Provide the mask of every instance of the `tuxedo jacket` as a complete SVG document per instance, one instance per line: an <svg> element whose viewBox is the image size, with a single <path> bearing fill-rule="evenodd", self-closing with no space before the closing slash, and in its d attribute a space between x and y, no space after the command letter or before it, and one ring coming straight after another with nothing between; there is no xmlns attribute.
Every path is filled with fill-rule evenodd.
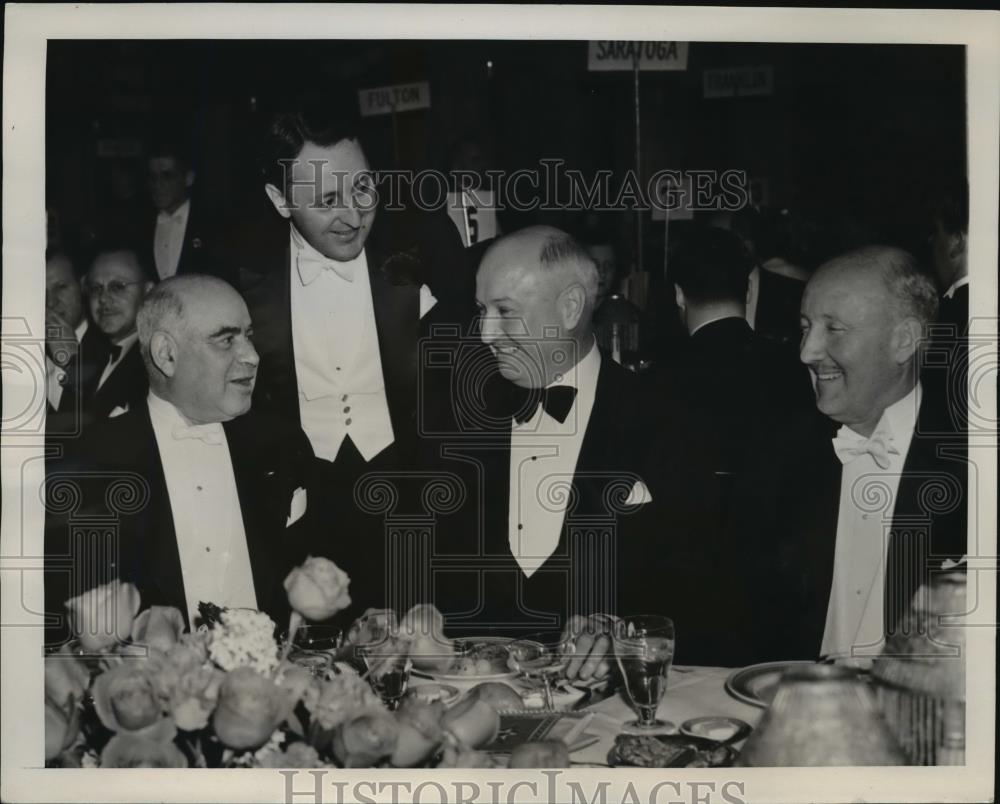
<svg viewBox="0 0 1000 804"><path fill-rule="evenodd" d="M454 325L456 334L466 331L474 311L473 294L458 233L446 216L420 216L416 223L411 215L378 211L365 247L385 390L396 444L402 453L412 453L416 445L420 338L428 335L435 324ZM282 220L262 225L252 253L237 252L231 261L238 266L240 282L255 328L254 342L262 360L254 393L254 408L281 416L298 424L300 417L291 310L291 275L289 226ZM420 285L427 284L439 303L421 320L420 313Z"/></svg>
<svg viewBox="0 0 1000 804"><path fill-rule="evenodd" d="M195 273L216 276L234 285L237 278L229 265L224 262L221 256L219 228L205 210L205 205L201 201L191 198L187 222L177 268L176 275ZM140 241L139 246L144 253L144 258L155 277L157 273L155 254L155 234L158 211L151 211L146 218L139 234Z"/></svg>
<svg viewBox="0 0 1000 804"><path fill-rule="evenodd" d="M85 423L85 416L90 408L99 378L107 362L109 345L107 339L97 327L91 323L81 340L78 353L66 367L66 379L57 409L47 404L47 434L57 436L78 436Z"/></svg>
<svg viewBox="0 0 1000 804"><path fill-rule="evenodd" d="M142 359L139 345L137 341L131 347L102 385L94 390L87 406L87 411L91 420L107 419L114 409L119 407L129 409L136 407L143 407L148 393L148 377ZM98 379L103 371L108 357L98 370Z"/></svg>
<svg viewBox="0 0 1000 804"><path fill-rule="evenodd" d="M833 576L842 468L830 442L838 426L818 419L814 437L803 439L785 453L785 465L759 470L757 485L741 504L754 506L755 516L740 531L755 547L756 555L747 560L756 576L757 637L761 645L770 644L770 659L817 659L821 646ZM916 591L946 559L956 560L968 552L967 491L968 464L962 443L940 421L936 407L926 404L925 396L906 458L892 509L881 513L889 538L883 599L885 635L894 634Z"/></svg>
<svg viewBox="0 0 1000 804"><path fill-rule="evenodd" d="M636 376L625 371L605 355L601 362L594 403L580 447L557 548L551 557L528 578L514 559L509 542L508 522L511 439L512 385L496 373L486 382L481 430L444 447L443 451L453 459L448 469L464 479L467 497L459 516L439 527L435 545L434 602L444 614L448 633L482 634L486 631L512 635L561 628L569 614L624 613L626 609L663 612L659 572L660 547L654 543L656 490L652 490L653 501L640 505L626 504L630 492L639 480L649 489L654 483L646 473L650 439L649 398Z"/></svg>
<svg viewBox="0 0 1000 804"><path fill-rule="evenodd" d="M53 469L48 478L46 546L46 597L48 613L62 612L64 600L116 577L137 585L144 609L151 605L177 606L187 619L187 608L180 559L167 485L147 405L143 403L125 414L93 425L68 460ZM295 490L304 486L312 453L304 433L283 423L251 413L223 423L240 504L258 605L282 627L289 613L282 583L287 572L304 558L301 547L311 520L308 513L286 529ZM61 623L53 623L49 634L58 639ZM65 497L68 488L74 489L75 497Z"/></svg>

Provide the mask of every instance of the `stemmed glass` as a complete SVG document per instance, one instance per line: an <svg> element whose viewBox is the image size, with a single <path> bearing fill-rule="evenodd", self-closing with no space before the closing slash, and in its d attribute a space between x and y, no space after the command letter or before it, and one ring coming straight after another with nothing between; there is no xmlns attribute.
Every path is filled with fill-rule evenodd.
<svg viewBox="0 0 1000 804"><path fill-rule="evenodd" d="M352 627L350 637L358 655L367 667L365 675L373 689L390 710L394 710L407 689L410 671L412 667L407 640L400 635L398 622L394 611L384 610L371 613L362 618Z"/></svg>
<svg viewBox="0 0 1000 804"><path fill-rule="evenodd" d="M637 719L626 723L624 727L643 731L671 729L672 723L656 719L656 712L666 690L668 677L675 650L675 635L673 622L668 618L656 615L636 615L622 618L614 627L614 650L627 692L638 715Z"/></svg>
<svg viewBox="0 0 1000 804"><path fill-rule="evenodd" d="M574 652L575 640L567 634L546 632L528 635L515 640L508 645L509 658L508 665L531 681L542 685L546 709L554 709L552 690L552 681L564 673Z"/></svg>

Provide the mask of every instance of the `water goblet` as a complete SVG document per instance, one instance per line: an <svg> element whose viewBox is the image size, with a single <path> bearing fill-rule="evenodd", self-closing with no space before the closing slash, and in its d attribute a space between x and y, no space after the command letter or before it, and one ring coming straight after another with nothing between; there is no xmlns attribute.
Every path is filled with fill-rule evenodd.
<svg viewBox="0 0 1000 804"><path fill-rule="evenodd" d="M636 615L625 617L615 624L614 637L614 652L627 692L638 718L625 724L626 729L632 729L644 732L672 729L673 724L656 719L656 712L666 690L668 677L675 650L675 635L673 622L668 618L656 615Z"/></svg>
<svg viewBox="0 0 1000 804"><path fill-rule="evenodd" d="M554 709L552 690L552 682L564 673L573 654L575 640L567 634L546 632L527 635L513 641L508 645L508 666L521 674L529 681L542 686L546 709Z"/></svg>

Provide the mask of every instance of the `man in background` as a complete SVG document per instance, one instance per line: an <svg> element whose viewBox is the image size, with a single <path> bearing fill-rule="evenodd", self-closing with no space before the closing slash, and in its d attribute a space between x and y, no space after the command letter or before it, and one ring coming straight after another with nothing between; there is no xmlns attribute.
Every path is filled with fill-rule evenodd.
<svg viewBox="0 0 1000 804"><path fill-rule="evenodd" d="M88 408L107 359L108 343L99 329L91 324L86 315L82 288L74 258L66 249L50 250L46 257L46 363L47 433L51 435L79 435L83 425L83 414Z"/></svg>
<svg viewBox="0 0 1000 804"><path fill-rule="evenodd" d="M89 417L101 419L124 411L145 399L148 383L137 343L136 317L143 298L155 284L132 247L112 243L98 248L84 282L90 314L95 325L108 341L107 359L101 369L88 408Z"/></svg>

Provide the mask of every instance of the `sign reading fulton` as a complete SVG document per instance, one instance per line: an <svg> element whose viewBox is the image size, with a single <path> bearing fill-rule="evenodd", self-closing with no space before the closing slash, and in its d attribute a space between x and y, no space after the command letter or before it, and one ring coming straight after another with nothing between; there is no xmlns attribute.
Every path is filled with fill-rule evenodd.
<svg viewBox="0 0 1000 804"><path fill-rule="evenodd" d="M639 69L646 71L685 70L687 66L688 43L671 41L590 41L589 46L588 71L611 71L634 70L637 60Z"/></svg>

